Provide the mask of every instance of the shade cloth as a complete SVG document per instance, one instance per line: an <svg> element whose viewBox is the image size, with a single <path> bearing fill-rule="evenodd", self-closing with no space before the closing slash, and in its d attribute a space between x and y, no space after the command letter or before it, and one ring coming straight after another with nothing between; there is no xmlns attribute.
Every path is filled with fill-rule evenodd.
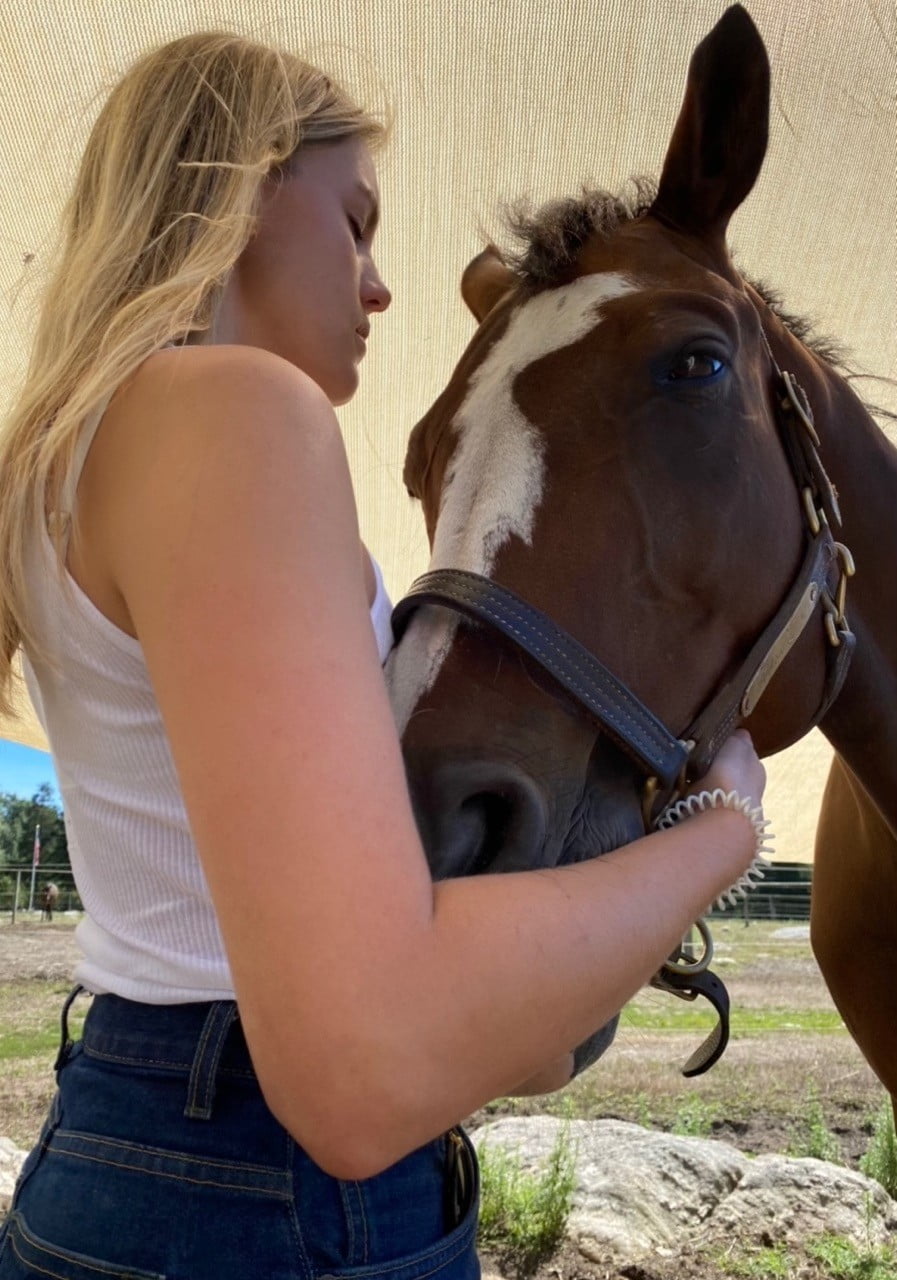
<svg viewBox="0 0 897 1280"><path fill-rule="evenodd" d="M199 28L229 28L301 51L345 78L367 101L391 107L397 120L392 145L380 164L384 216L377 257L396 300L386 316L376 317L361 392L342 415L356 484L363 534L380 559L393 596L427 565L422 518L401 487L401 464L408 431L442 387L474 327L456 291L462 269L488 236L502 240L499 205L524 193L535 199L576 192L582 182L616 189L630 174L657 174L681 97L689 54L725 8L715 0L458 0L450 5L409 0L145 0L139 5L98 0L6 0L0 15L0 302L5 312L0 341L0 409L4 408L23 372L31 318L57 215L103 93L132 59L152 44ZM769 156L754 193L733 220L730 237L743 267L777 286L792 311L810 313L822 330L847 342L863 370L892 377L897 373L894 291L897 280L897 150L894 137L897 22L893 0L749 0L747 7L764 36L773 66L773 104ZM0 725L2 737L41 745L41 732L28 711L20 720ZM797 777L819 776L825 753L816 734L802 748ZM870 381L868 395L897 409L894 389Z"/></svg>

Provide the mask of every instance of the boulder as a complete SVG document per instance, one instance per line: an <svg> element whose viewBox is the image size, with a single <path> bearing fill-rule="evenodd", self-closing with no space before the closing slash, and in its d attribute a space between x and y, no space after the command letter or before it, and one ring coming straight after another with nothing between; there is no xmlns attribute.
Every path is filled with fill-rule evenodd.
<svg viewBox="0 0 897 1280"><path fill-rule="evenodd" d="M16 1180L22 1164L27 1153L19 1148L8 1138L0 1136L0 1222L9 1209Z"/></svg>
<svg viewBox="0 0 897 1280"><path fill-rule="evenodd" d="M575 1155L576 1187L567 1236L585 1258L593 1262L635 1263L649 1255L672 1257L687 1248L724 1245L735 1239L770 1245L779 1243L798 1246L829 1231L848 1238L859 1247L890 1242L897 1236L897 1205L877 1183L858 1173L817 1160L769 1156L752 1158L721 1141L670 1135L620 1121L564 1121L551 1117L505 1118L485 1125L472 1135L476 1147L502 1148L517 1155L528 1170L543 1166L566 1124Z"/></svg>

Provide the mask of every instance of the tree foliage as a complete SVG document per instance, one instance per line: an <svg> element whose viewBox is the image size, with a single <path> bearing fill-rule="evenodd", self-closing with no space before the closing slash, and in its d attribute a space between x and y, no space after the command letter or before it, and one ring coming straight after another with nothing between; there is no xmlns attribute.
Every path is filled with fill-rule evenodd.
<svg viewBox="0 0 897 1280"><path fill-rule="evenodd" d="M0 792L0 865L9 868L32 865L36 827L40 826L40 865L70 866L62 812L54 802L53 791L49 784L42 784L30 799L9 793Z"/></svg>

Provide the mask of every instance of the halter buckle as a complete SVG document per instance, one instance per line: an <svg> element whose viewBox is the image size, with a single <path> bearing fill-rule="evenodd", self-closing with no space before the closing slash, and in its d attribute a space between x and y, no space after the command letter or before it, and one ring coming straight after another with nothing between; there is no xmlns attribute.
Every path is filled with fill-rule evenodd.
<svg viewBox="0 0 897 1280"><path fill-rule="evenodd" d="M781 377L786 393L782 401L782 407L786 412L793 409L799 421L817 450L821 447L820 439L816 431L811 406L803 388L789 371L781 370Z"/></svg>
<svg viewBox="0 0 897 1280"><path fill-rule="evenodd" d="M814 493L808 485L801 490L801 497L805 515L813 537L819 534L823 523L827 523L827 518L824 509L817 507Z"/></svg>
<svg viewBox="0 0 897 1280"><path fill-rule="evenodd" d="M855 574L855 562L849 549L842 543L836 542L834 546L839 567L839 576L834 598L827 592L822 593L825 612L825 626L828 639L833 648L840 648L842 632L847 628L846 612L846 600L847 580Z"/></svg>
<svg viewBox="0 0 897 1280"><path fill-rule="evenodd" d="M673 955L665 961L660 971L661 982L657 985L661 985L664 973L672 973L682 975L695 975L706 970L712 962L714 951L713 941L708 924L704 918L700 917L693 924L700 935L703 949L699 956L693 958L686 949L693 944L685 940ZM684 994L681 988L672 988L665 985L664 989L669 990L681 998L695 998Z"/></svg>

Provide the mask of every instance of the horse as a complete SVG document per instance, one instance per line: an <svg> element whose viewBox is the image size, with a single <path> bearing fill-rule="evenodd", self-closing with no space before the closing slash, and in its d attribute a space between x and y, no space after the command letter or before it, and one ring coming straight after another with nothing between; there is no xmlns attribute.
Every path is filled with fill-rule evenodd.
<svg viewBox="0 0 897 1280"><path fill-rule="evenodd" d="M40 899L41 907L41 920L51 922L53 918L53 910L57 903L59 896L59 888L54 882L48 882L42 890Z"/></svg>
<svg viewBox="0 0 897 1280"><path fill-rule="evenodd" d="M897 454L827 347L734 264L726 244L727 224L756 182L768 145L770 67L762 38L743 7L727 11L692 54L682 104L656 186L638 182L627 197L592 191L516 220L521 249L514 257L489 246L468 265L460 289L479 326L444 390L410 435L404 473L405 488L422 504L431 550L430 570L396 607L396 644L387 672L415 813L434 878L564 864L600 855L643 834L666 803L702 772L733 727L746 725L761 755L778 752L819 724L835 752L817 825L810 936L819 966L846 1025L883 1085L897 1099L897 573ZM575 1052L576 1071L595 1059L613 1039L615 1019Z"/></svg>

